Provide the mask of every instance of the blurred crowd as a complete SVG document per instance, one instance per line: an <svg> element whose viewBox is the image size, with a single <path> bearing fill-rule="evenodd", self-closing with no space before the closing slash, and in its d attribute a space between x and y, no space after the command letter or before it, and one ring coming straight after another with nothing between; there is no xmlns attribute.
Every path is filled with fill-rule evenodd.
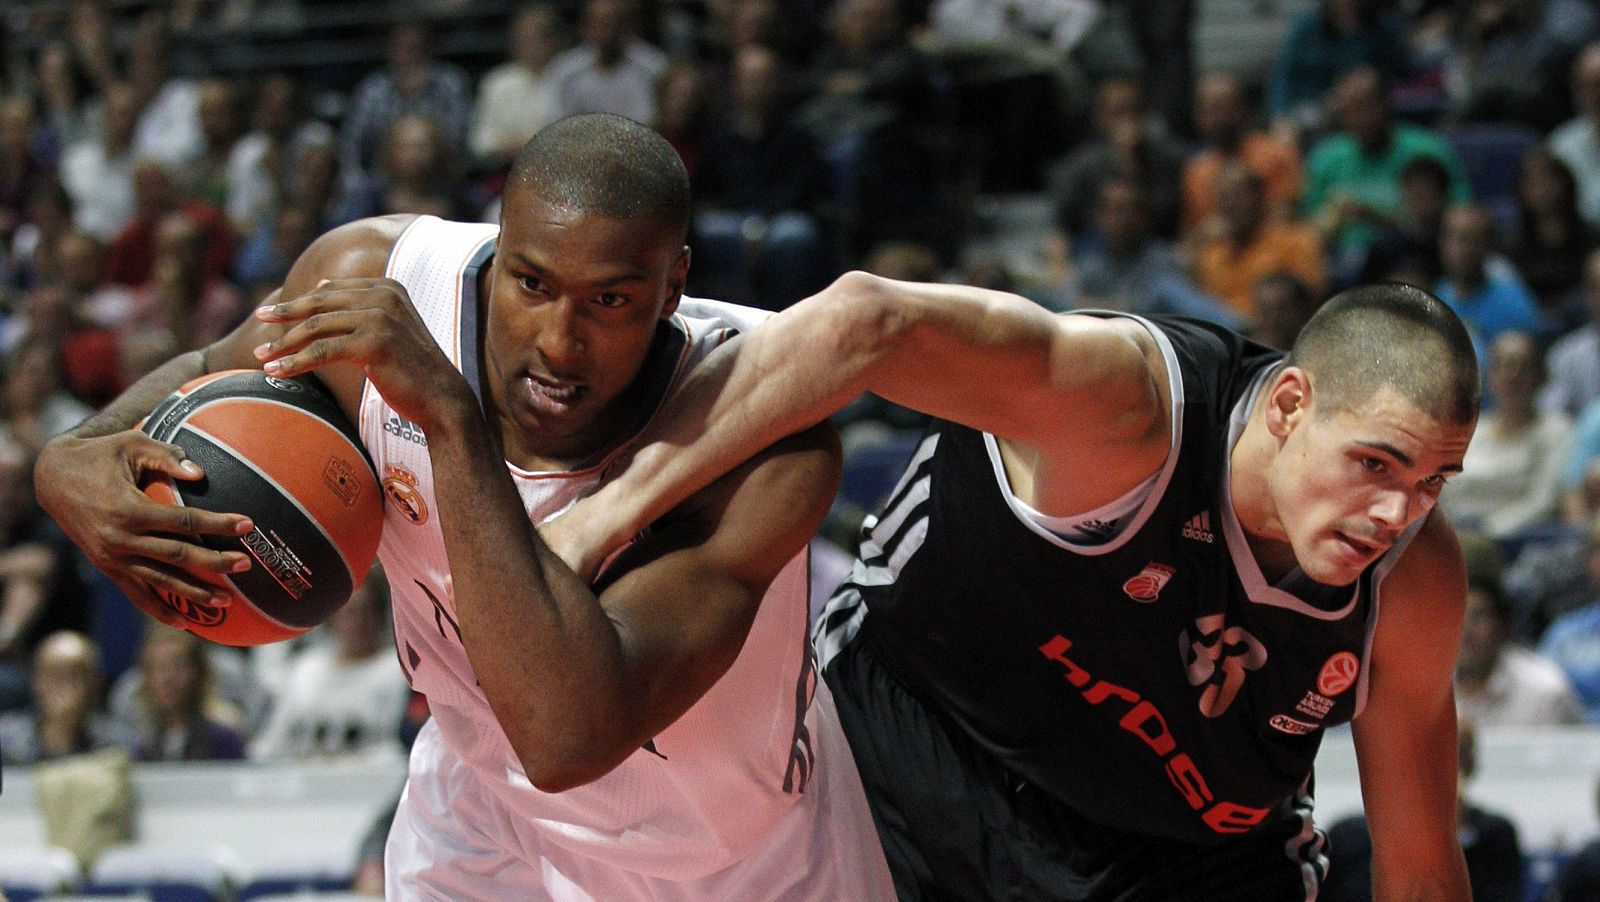
<svg viewBox="0 0 1600 902"><path fill-rule="evenodd" d="M235 653L147 624L130 638L112 587L87 567L31 501L31 460L41 446L173 354L210 343L241 320L319 233L359 217L406 212L491 222L515 150L540 127L568 113L610 111L653 125L679 149L695 188L690 292L779 310L853 267L905 279L958 281L1015 291L1051 309L1098 308L1207 317L1283 349L1327 296L1359 281L1400 280L1432 289L1468 322L1482 357L1486 408L1465 465L1440 502L1464 534L1472 586L1456 686L1464 718L1479 725L1600 723L1600 10L1583 0L1328 0L1259 4L1291 15L1270 66L1202 71L1193 52L1196 0L399 0L378 4L303 0L14 0L0 14L0 756L15 765L116 744L147 760L305 757L399 748L422 714L389 650L382 573L328 625L293 645ZM851 525L893 475L918 416L869 397L840 415L848 452L844 491L825 535L847 545ZM991 197L1030 199L1049 219L1016 235L984 234L978 209Z"/></svg>

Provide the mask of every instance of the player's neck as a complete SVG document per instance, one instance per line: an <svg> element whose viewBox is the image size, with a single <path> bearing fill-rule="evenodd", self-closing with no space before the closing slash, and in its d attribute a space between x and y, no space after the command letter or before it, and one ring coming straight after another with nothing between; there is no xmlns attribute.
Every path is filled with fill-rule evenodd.
<svg viewBox="0 0 1600 902"><path fill-rule="evenodd" d="M1267 428L1264 413L1265 395L1258 400L1241 435L1231 451L1229 461L1229 499L1240 527L1267 582L1275 582L1288 574L1298 565L1287 535L1276 513L1268 486L1268 472L1276 450L1276 440Z"/></svg>

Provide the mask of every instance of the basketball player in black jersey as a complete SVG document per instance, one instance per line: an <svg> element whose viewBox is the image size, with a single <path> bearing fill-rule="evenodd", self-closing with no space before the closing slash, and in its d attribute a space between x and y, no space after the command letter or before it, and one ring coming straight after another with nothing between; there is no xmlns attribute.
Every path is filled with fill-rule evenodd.
<svg viewBox="0 0 1600 902"><path fill-rule="evenodd" d="M1312 899L1325 871L1324 837L1312 827L1312 762L1325 728L1352 719L1374 849L1373 880L1377 899L1466 899L1469 890L1455 829L1456 719L1450 678L1462 624L1465 575L1455 535L1435 504L1446 478L1459 470L1478 415L1478 374L1469 336L1456 316L1426 292L1394 284L1357 288L1332 299L1306 327L1287 357L1197 320L1050 313L1016 296L956 286L908 284L852 273L716 352L621 478L573 511L550 538L563 548L615 546L675 498L777 436L812 425L866 390L937 417L885 507L865 523L858 565L818 621L814 638L839 705L902 899Z"/></svg>

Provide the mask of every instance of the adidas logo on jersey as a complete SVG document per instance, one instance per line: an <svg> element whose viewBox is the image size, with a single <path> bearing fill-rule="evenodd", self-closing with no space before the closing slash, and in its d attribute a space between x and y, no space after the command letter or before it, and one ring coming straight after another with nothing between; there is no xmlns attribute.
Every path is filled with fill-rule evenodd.
<svg viewBox="0 0 1600 902"><path fill-rule="evenodd" d="M1209 511L1202 511L1188 520L1182 530L1182 537L1189 539L1199 541L1209 544L1214 542L1214 535L1211 529Z"/></svg>

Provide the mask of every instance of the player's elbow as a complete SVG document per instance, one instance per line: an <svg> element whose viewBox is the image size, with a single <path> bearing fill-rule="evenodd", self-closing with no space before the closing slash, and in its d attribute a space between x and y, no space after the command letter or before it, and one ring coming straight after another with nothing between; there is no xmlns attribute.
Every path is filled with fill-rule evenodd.
<svg viewBox="0 0 1600 902"><path fill-rule="evenodd" d="M613 770L620 761L605 755L596 754L593 748L583 752L576 748L565 750L546 747L530 753L519 753L519 760L530 783L544 793L560 793L591 783Z"/></svg>
<svg viewBox="0 0 1600 902"><path fill-rule="evenodd" d="M914 310L902 292L895 292L892 281L861 271L851 271L840 276L814 299L817 304L814 335L822 335L828 345L829 359L858 360L873 360L891 355L910 336L915 320Z"/></svg>

